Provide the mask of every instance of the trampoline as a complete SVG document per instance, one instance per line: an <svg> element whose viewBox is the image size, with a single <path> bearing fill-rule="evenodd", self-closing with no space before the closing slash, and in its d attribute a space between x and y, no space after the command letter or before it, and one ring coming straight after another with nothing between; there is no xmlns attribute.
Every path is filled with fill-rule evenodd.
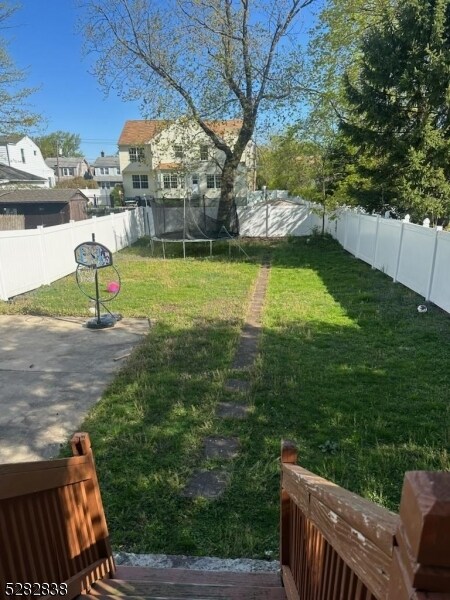
<svg viewBox="0 0 450 600"><path fill-rule="evenodd" d="M205 202L184 198L182 203L178 201L168 201L164 199L151 199L150 204L153 218L154 234L149 235L153 255L155 242L161 242L164 259L166 255L165 243L183 243L183 258L186 258L186 245L192 243L209 243L211 257L213 252L213 242L222 241L235 242L241 251L246 254L237 241L239 234L239 223L236 205L234 200L225 218L219 220L217 217L218 207L206 206ZM231 244L228 251L231 253Z"/></svg>

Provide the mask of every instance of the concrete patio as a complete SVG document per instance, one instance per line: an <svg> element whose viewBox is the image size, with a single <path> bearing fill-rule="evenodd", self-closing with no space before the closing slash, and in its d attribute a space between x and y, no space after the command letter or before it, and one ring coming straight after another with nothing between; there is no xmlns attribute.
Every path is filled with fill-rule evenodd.
<svg viewBox="0 0 450 600"><path fill-rule="evenodd" d="M145 319L124 319L111 329L91 330L82 326L87 318L69 317L16 316L0 316L0 464L49 458L57 456L61 446L80 425L92 405L99 400L104 390L115 374L125 363L127 356L149 331L149 322Z"/></svg>

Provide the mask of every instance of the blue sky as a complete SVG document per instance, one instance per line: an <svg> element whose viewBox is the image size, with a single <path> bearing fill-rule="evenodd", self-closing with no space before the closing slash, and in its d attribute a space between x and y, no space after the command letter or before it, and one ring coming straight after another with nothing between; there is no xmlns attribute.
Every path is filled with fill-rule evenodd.
<svg viewBox="0 0 450 600"><path fill-rule="evenodd" d="M36 133L44 134L59 130L69 131L81 135L81 150L88 159L95 159L103 149L107 155L117 152L117 141L124 123L128 119L141 119L138 102L123 101L113 93L106 97L93 75L89 74L90 60L82 54L82 36L77 30L78 14L74 0L21 0L21 7L9 22L9 28L4 32L10 41L9 52L17 67L27 71L26 85L39 88L30 100L35 111L41 113L45 120L44 130ZM309 13L308 21L312 20Z"/></svg>
<svg viewBox="0 0 450 600"><path fill-rule="evenodd" d="M9 22L9 29L5 32L10 40L9 53L18 68L28 70L26 84L40 89L30 98L30 105L46 119L44 134L62 130L78 133L82 137L81 149L87 158L94 159L103 149L107 155L117 152L117 141L125 120L141 118L138 103L124 102L114 94L106 98L93 75L89 74L89 60L82 55L82 39L76 28L77 12L73 0L21 0L21 7Z"/></svg>

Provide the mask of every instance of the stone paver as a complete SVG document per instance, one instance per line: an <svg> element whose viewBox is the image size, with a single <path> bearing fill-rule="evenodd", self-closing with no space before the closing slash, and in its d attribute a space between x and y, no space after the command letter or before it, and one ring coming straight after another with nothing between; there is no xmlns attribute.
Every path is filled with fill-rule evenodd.
<svg viewBox="0 0 450 600"><path fill-rule="evenodd" d="M250 388L250 382L245 380L235 379L229 379L225 382L225 386L224 386L226 391L235 392L245 392L249 390Z"/></svg>
<svg viewBox="0 0 450 600"><path fill-rule="evenodd" d="M204 439L204 445L205 458L210 459L222 458L226 460L235 458L238 454L240 444L238 438L230 438L219 436L211 436Z"/></svg>
<svg viewBox="0 0 450 600"><path fill-rule="evenodd" d="M124 364L126 357L148 332L149 322L145 319L124 319L113 328L102 330L89 330L82 326L87 318L58 318L17 316L0 316L0 384L2 392L0 398L0 463L45 459L56 456L60 448L80 425L92 405L98 400L113 376Z"/></svg>
<svg viewBox="0 0 450 600"><path fill-rule="evenodd" d="M242 419L246 418L250 410L249 404L229 402L219 402L217 408L216 415L220 418L229 418Z"/></svg>
<svg viewBox="0 0 450 600"><path fill-rule="evenodd" d="M193 498L201 497L209 499L215 499L221 496L225 490L228 482L228 474L219 470L212 470L210 471L202 470L195 472L182 493L182 497Z"/></svg>

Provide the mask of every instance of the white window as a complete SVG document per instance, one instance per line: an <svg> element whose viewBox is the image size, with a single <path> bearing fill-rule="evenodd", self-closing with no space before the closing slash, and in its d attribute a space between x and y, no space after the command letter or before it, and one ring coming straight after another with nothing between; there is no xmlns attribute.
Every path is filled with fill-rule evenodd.
<svg viewBox="0 0 450 600"><path fill-rule="evenodd" d="M176 174L164 174L163 177L163 185L164 189L171 189L184 188L184 177Z"/></svg>
<svg viewBox="0 0 450 600"><path fill-rule="evenodd" d="M192 174L192 185L199 185L199 175L197 174Z"/></svg>
<svg viewBox="0 0 450 600"><path fill-rule="evenodd" d="M221 187L221 175L213 175L207 174L207 188L210 189L220 189Z"/></svg>
<svg viewBox="0 0 450 600"><path fill-rule="evenodd" d="M134 175L132 176L133 188L136 189L147 189L148 187L148 176L146 175Z"/></svg>
<svg viewBox="0 0 450 600"><path fill-rule="evenodd" d="M63 177L64 176L74 176L75 172L75 171L74 167L64 167L61 169Z"/></svg>
<svg viewBox="0 0 450 600"><path fill-rule="evenodd" d="M175 158L183 158L183 147L180 145L175 145L174 148L174 152Z"/></svg>
<svg viewBox="0 0 450 600"><path fill-rule="evenodd" d="M117 167L116 170L116 174L119 175L120 175L121 172L119 167Z"/></svg>
<svg viewBox="0 0 450 600"><path fill-rule="evenodd" d="M109 168L107 167L100 167L100 175L105 175L109 174Z"/></svg>
<svg viewBox="0 0 450 600"><path fill-rule="evenodd" d="M209 146L204 145L200 146L200 160L203 161L208 161L208 157L209 153L208 151L208 147Z"/></svg>
<svg viewBox="0 0 450 600"><path fill-rule="evenodd" d="M130 162L143 162L145 158L144 153L144 148L142 147L130 147L129 150L129 156Z"/></svg>

